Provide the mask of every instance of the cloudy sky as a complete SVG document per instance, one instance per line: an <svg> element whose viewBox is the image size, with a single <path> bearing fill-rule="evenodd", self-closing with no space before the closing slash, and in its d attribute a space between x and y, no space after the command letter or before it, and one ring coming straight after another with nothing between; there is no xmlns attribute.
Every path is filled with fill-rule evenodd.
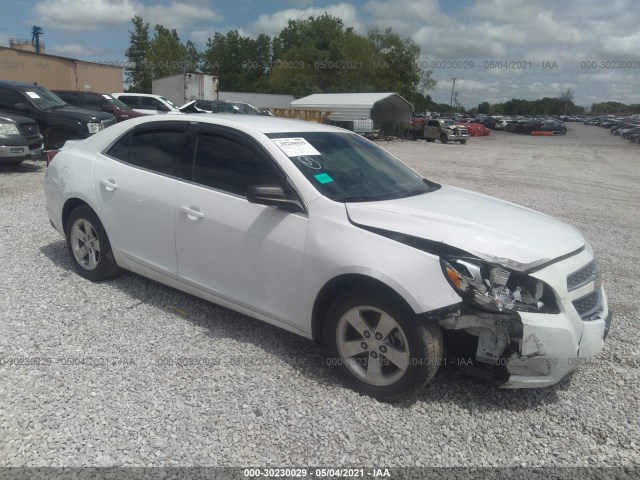
<svg viewBox="0 0 640 480"><path fill-rule="evenodd" d="M565 0L561 2L549 0L356 0L348 1L296 0L71 0L3 0L3 13L0 19L0 45L8 47L8 38L29 39L32 24L44 28L47 53L95 61L124 61L124 53L129 44L130 19L137 13L147 22L177 29L182 40L194 40L203 50L207 39L216 31L224 32L235 28L246 35L277 34L290 19L299 19L327 12L343 19L345 24L363 32L373 27L384 28L390 26L403 35L412 37L422 48L424 65L432 70L438 85L430 94L437 101L449 103L453 76L457 79L458 101L468 109L483 101L495 103L515 98L532 99L559 95L561 91L573 87L576 104L588 106L595 102L609 100L640 104L640 6L636 0Z"/></svg>

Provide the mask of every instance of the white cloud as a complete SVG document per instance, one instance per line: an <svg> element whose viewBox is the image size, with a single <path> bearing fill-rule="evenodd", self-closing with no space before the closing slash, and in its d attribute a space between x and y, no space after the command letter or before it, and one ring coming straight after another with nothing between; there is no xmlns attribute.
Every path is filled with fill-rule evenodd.
<svg viewBox="0 0 640 480"><path fill-rule="evenodd" d="M367 14L373 17L376 22L381 22L386 26L391 26L398 31L406 30L407 26L434 25L443 26L448 24L452 21L448 16L441 11L438 0L423 0L419 1L411 0L389 0L385 1L375 0L369 0L363 7L363 13Z"/></svg>
<svg viewBox="0 0 640 480"><path fill-rule="evenodd" d="M152 25L160 25L178 30L178 33L189 25L202 21L211 22L220 20L222 16L212 9L200 7L179 2L172 2L165 5L156 5L143 8L141 14L146 22L148 22ZM182 32L183 36L187 32Z"/></svg>
<svg viewBox="0 0 640 480"><path fill-rule="evenodd" d="M39 17L38 23L64 30L93 30L104 27L129 23L132 17L139 12L140 6L131 0L45 0L36 4L34 10Z"/></svg>
<svg viewBox="0 0 640 480"><path fill-rule="evenodd" d="M282 29L287 26L289 20L302 20L306 19L310 16L318 17L326 13L341 19L346 27L352 27L357 30L362 30L362 26L358 20L356 8L352 5L347 3L340 3L321 8L317 7L311 7L304 9L286 9L269 15L265 14L260 15L256 21L251 24L250 29L253 33L265 33L271 35L278 35Z"/></svg>
<svg viewBox="0 0 640 480"><path fill-rule="evenodd" d="M64 56L73 56L71 57L79 56L94 55L96 52L81 45L77 44L70 44L66 45L58 45L48 48L48 53L52 53L57 54Z"/></svg>
<svg viewBox="0 0 640 480"><path fill-rule="evenodd" d="M421 48L423 55L429 58L438 58L444 60L463 58L475 58L477 57L488 58L500 57L506 54L506 48L503 43L493 40L488 40L484 39L480 40L472 35L468 35L461 27L451 28L443 28L435 26L425 26L417 31L412 37Z"/></svg>
<svg viewBox="0 0 640 480"><path fill-rule="evenodd" d="M64 30L95 30L105 27L130 24L132 18L136 15L142 16L145 22L152 25L161 24L168 28L183 29L192 24L202 21L217 21L223 17L211 8L179 2L171 2L164 4L155 4L151 6L145 6L134 0L43 0L35 5L34 9L40 24Z"/></svg>
<svg viewBox="0 0 640 480"><path fill-rule="evenodd" d="M601 45L600 52L605 55L607 55L607 59L616 60L640 59L640 49L638 48L640 44L640 33L636 32L636 33L624 36L609 36L601 39Z"/></svg>

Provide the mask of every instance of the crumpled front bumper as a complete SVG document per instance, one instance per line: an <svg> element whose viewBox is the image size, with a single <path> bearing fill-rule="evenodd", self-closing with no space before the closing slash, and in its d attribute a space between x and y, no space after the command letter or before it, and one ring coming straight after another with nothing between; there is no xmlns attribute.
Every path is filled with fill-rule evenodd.
<svg viewBox="0 0 640 480"><path fill-rule="evenodd" d="M541 387L554 384L581 365L597 366L598 361L595 357L602 351L611 325L612 313L609 309L606 295L600 274L574 287L568 287L568 278L594 262L593 253L590 247L579 253L531 275L549 284L554 289L560 311L556 314L543 314L519 312L522 325L522 336L519 353L507 357L505 365L510 378L500 386L504 388L522 388ZM592 297L595 302L586 308L580 306L581 302Z"/></svg>
<svg viewBox="0 0 640 480"><path fill-rule="evenodd" d="M596 366L598 362L594 357L601 352L612 321L612 313L606 305L606 294L602 290L605 306L600 317L584 323L582 331L578 333L570 319L562 314L553 315L521 314L523 327L522 355L515 354L506 360L505 365L510 378L499 387L504 388L532 388L553 385L579 366Z"/></svg>
<svg viewBox="0 0 640 480"><path fill-rule="evenodd" d="M609 308L600 273L589 246L577 254L552 264L538 271L533 271L527 274L545 283L552 291L556 304L550 313L541 313L517 311L493 312L478 309L469 304L455 315L439 320L451 342L454 352L471 360L463 364L470 374L490 371L500 388L533 388L553 385L581 365L596 366L599 361L596 357L603 349L612 322L612 314ZM463 332L466 336L455 332Z"/></svg>

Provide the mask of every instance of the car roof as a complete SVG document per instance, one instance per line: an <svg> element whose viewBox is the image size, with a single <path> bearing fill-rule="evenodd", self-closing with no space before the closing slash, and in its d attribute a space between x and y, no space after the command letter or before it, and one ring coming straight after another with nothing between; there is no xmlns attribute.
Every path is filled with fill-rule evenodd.
<svg viewBox="0 0 640 480"><path fill-rule="evenodd" d="M42 85L41 85L34 83L27 83L23 82L15 81L0 80L0 86L8 86L15 87L21 89L28 89L38 87L45 88L47 88Z"/></svg>
<svg viewBox="0 0 640 480"><path fill-rule="evenodd" d="M265 134L273 133L318 132L350 132L344 129L313 122L291 119L257 115L212 114L202 113L191 113L189 114L173 115L151 116L138 118L126 121L129 126L135 124L139 125L152 122L174 121L184 121L204 123L226 126L239 129L250 129Z"/></svg>
<svg viewBox="0 0 640 480"><path fill-rule="evenodd" d="M66 90L58 89L51 89L51 91L55 93L57 92L64 93L78 94L93 95L98 96L107 95L111 95L109 94L104 94L99 92L89 91Z"/></svg>
<svg viewBox="0 0 640 480"><path fill-rule="evenodd" d="M120 92L116 92L111 94L112 95L118 97L116 96L124 95L133 96L146 97L163 98L163 96L155 94L138 93Z"/></svg>

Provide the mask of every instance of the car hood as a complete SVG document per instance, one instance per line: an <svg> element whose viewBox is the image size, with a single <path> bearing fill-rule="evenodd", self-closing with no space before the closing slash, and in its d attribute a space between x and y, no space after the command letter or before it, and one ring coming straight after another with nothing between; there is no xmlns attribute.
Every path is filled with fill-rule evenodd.
<svg viewBox="0 0 640 480"><path fill-rule="evenodd" d="M65 117L69 119L84 122L94 122L107 121L113 117L110 113L92 111L70 106L67 107L46 111L47 113Z"/></svg>
<svg viewBox="0 0 640 480"><path fill-rule="evenodd" d="M388 201L361 203L347 203L346 207L350 220L357 225L405 234L458 248L488 261L498 263L515 270L524 271L539 266L584 247L586 241L578 230L558 220L536 211L485 195L449 186L443 185L440 189L426 194Z"/></svg>

